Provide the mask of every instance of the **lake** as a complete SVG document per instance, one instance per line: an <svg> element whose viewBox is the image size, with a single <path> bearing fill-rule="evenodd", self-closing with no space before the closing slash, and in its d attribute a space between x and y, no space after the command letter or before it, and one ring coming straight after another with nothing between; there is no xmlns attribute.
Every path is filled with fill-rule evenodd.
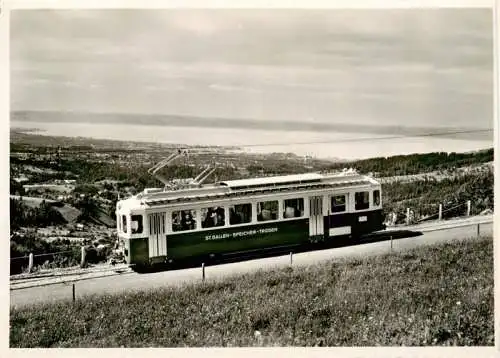
<svg viewBox="0 0 500 358"><path fill-rule="evenodd" d="M492 133L480 138L469 139L464 135L460 138L428 137L417 137L389 138L395 134L349 132L317 131L279 129L217 128L210 127L148 124L90 123L77 122L26 120L13 119L10 123L11 128L31 129L35 128L40 130L34 133L51 136L86 137L101 139L146 142L169 143L176 143L188 145L220 145L234 146L249 145L243 150L255 153L290 152L300 155L309 155L322 158L358 159L382 156L440 151L449 152L463 152L489 148L493 147Z"/></svg>

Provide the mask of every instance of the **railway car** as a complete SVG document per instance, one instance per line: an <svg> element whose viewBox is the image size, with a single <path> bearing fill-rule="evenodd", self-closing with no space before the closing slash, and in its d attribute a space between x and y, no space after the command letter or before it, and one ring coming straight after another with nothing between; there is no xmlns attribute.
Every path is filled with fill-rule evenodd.
<svg viewBox="0 0 500 358"><path fill-rule="evenodd" d="M333 174L312 173L226 181L186 188L168 189L147 189L137 195L118 202L116 210L118 236L123 242L126 261L130 266L141 267L207 256L240 253L262 249L280 248L327 241L349 236L354 240L361 235L384 229L383 221L381 184L374 179L351 170Z"/></svg>

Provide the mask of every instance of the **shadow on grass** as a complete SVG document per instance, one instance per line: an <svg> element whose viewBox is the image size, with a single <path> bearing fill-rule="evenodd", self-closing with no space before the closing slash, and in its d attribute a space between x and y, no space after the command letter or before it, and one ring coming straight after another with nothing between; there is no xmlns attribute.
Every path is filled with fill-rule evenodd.
<svg viewBox="0 0 500 358"><path fill-rule="evenodd" d="M397 230L389 232L378 232L365 235L355 241L351 238L346 237L328 241L323 243L310 244L280 247L235 253L214 255L202 257L197 257L192 259L174 262L166 264L157 264L152 267L135 267L134 271L145 274L169 270L170 271L198 267L202 265L209 266L231 263L241 262L249 260L266 258L280 256L291 252L295 254L300 253L337 248L367 244L390 240L392 235L392 240L404 239L423 235L422 232L406 230Z"/></svg>

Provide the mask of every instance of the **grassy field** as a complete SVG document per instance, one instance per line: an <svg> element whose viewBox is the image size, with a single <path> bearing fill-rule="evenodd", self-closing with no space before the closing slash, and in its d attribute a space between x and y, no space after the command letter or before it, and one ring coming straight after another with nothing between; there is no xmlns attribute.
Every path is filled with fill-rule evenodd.
<svg viewBox="0 0 500 358"><path fill-rule="evenodd" d="M307 267L292 267L234 277L220 282L209 282L117 296L94 296L79 300L75 303L68 302L11 310L10 347L76 347L217 346L353 346L400 345L414 346L429 345L494 345L493 282L493 247L492 237L420 248L403 254L391 254L363 259L338 260Z"/></svg>

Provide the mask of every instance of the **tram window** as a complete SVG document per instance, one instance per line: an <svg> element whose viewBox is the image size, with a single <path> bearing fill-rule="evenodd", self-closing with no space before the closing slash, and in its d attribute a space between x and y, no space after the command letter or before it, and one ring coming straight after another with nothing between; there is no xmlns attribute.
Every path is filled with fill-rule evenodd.
<svg viewBox="0 0 500 358"><path fill-rule="evenodd" d="M201 209L201 224L202 228L208 228L212 227L225 226L225 211L223 207L210 207Z"/></svg>
<svg viewBox="0 0 500 358"><path fill-rule="evenodd" d="M124 215L122 215L122 229L124 233L127 233L127 223L126 216Z"/></svg>
<svg viewBox="0 0 500 358"><path fill-rule="evenodd" d="M230 224L233 225L241 224L246 223L250 223L252 219L252 204L248 203L249 204L237 204L229 208L230 214Z"/></svg>
<svg viewBox="0 0 500 358"><path fill-rule="evenodd" d="M344 195L336 195L331 197L331 212L334 213L342 212L346 211L346 195L342 194Z"/></svg>
<svg viewBox="0 0 500 358"><path fill-rule="evenodd" d="M298 198L296 199L286 199L283 201L284 205L284 208L283 217L286 218L302 217L304 214L304 199L302 198Z"/></svg>
<svg viewBox="0 0 500 358"><path fill-rule="evenodd" d="M357 210L361 210L368 209L369 207L369 192L356 192L355 195L355 209Z"/></svg>
<svg viewBox="0 0 500 358"><path fill-rule="evenodd" d="M179 231L193 230L196 229L196 210L181 210L172 212L172 231L176 232Z"/></svg>
<svg viewBox="0 0 500 358"><path fill-rule="evenodd" d="M380 204L380 190L375 190L373 193L373 198L374 206L379 206Z"/></svg>
<svg viewBox="0 0 500 358"><path fill-rule="evenodd" d="M276 220L278 217L278 201L267 201L265 202L259 202L257 206L257 220L260 221L265 221Z"/></svg>
<svg viewBox="0 0 500 358"><path fill-rule="evenodd" d="M143 232L143 219L142 215L132 215L131 218L131 233L134 234L138 234Z"/></svg>

